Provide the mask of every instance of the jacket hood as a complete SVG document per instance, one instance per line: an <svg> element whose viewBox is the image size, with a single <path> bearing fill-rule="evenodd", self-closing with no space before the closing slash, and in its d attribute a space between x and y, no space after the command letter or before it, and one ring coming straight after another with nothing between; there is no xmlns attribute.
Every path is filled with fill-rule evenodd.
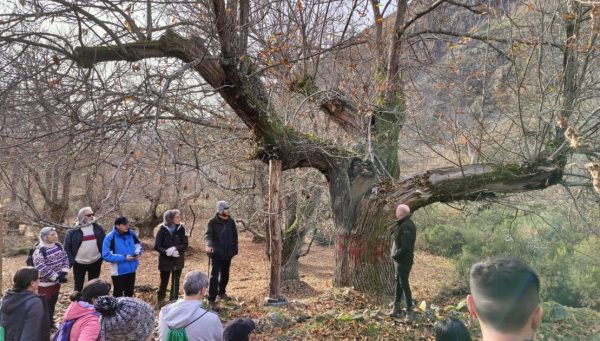
<svg viewBox="0 0 600 341"><path fill-rule="evenodd" d="M4 296L2 300L1 310L3 314L11 314L18 310L23 308L27 301L33 298L37 297L37 295L29 290L25 290L16 292L11 289L9 289Z"/></svg>
<svg viewBox="0 0 600 341"><path fill-rule="evenodd" d="M68 307L65 312L65 320L70 320L75 319L95 311L95 308L90 304L86 302L81 301L79 302L72 302ZM89 307L85 307L85 305L89 305Z"/></svg>
<svg viewBox="0 0 600 341"><path fill-rule="evenodd" d="M163 228L167 231L169 231L167 226L163 223L162 223L159 225L162 230ZM180 225L176 225L177 227L176 231L180 229L185 225L181 224L178 224ZM131 229L130 230L131 232Z"/></svg>
<svg viewBox="0 0 600 341"><path fill-rule="evenodd" d="M185 326L193 321L199 316L205 312L200 301L188 301L180 300L164 307L163 307L161 312L164 316L165 321L169 327L176 329L181 328Z"/></svg>

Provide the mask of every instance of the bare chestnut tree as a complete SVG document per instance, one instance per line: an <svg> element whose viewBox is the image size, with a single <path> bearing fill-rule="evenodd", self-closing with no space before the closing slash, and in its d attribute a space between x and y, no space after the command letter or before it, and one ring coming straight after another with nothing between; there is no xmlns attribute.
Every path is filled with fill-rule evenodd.
<svg viewBox="0 0 600 341"><path fill-rule="evenodd" d="M1 47L49 51L61 62L97 78L93 83L81 78L82 83L93 84L94 94L110 98L117 88L120 98L113 97L117 104L134 99L140 110L105 111L102 122L128 123L147 129L142 122L153 122L153 130L166 121L182 121L201 126L247 128L253 140L251 159L281 161L284 170L311 166L321 172L328 183L334 222L338 231L335 285L353 285L359 289L391 291L393 270L388 254L394 206L402 201L415 210L431 203L461 200L481 200L502 194L541 190L562 182L568 159L575 151L588 151L597 158L597 145L575 144L576 136L593 137L598 127L593 111L598 101L595 95L582 91L587 81L594 78L596 32L581 28L585 22L597 20L593 8L575 1L534 1L534 7L497 8L470 1L431 0L363 1L236 1L214 0L163 2L28 0L7 2L3 7L0 30ZM400 177L401 145L427 143L427 139L413 140L415 131L420 131L422 95L414 85L415 67L423 67L423 53L439 42L446 43L450 39L474 39L490 46L494 54L509 55L522 48L527 58L512 56L509 76L498 80L518 95L505 110L508 114L501 121L480 119L479 139L469 139L479 152L502 149L505 156L475 158L473 164L445 155L453 148L437 153L445 167L422 170L410 176ZM511 28L483 33L459 31L444 20L424 27L418 24L440 11L453 11L476 17L512 15L506 21ZM527 81L537 76L540 88L549 91L546 83L552 78L555 93L536 107L525 108ZM303 115L313 119L316 129L296 124ZM103 85L101 81L118 70L121 81ZM548 63L533 67L534 58ZM529 31L532 25L539 25L540 32ZM536 24L519 25L526 18ZM338 132L328 135L331 125ZM143 77L136 71L140 67L145 71ZM554 75L546 77L545 71L550 69ZM497 146L487 150L487 143ZM457 137L440 135L440 139Z"/></svg>

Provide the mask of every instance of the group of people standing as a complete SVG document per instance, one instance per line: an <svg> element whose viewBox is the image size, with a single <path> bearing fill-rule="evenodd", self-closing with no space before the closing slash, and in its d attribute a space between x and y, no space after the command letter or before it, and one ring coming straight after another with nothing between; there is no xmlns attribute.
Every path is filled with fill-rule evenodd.
<svg viewBox="0 0 600 341"><path fill-rule="evenodd" d="M27 262L29 266L18 270L13 279L13 288L7 291L0 306L0 324L5 328L6 334L5 340L48 340L49 332L57 330L54 320L54 312L62 284L68 281L67 277L72 267L75 293L69 298L73 301L65 313L65 321L77 321L69 327L71 334L70 340L86 340L109 339L114 326L104 330L100 323L99 316L120 316L117 308L137 313L152 311L152 327L154 320L154 310L146 303L133 298L137 270L143 251L142 243L136 233L131 229L127 218L121 215L115 219L113 229L108 233L96 222L94 212L91 207L85 207L78 211L75 227L67 231L64 244L59 243L56 227L43 227L39 234L39 242L30 254ZM226 293L232 257L238 254L238 240L236 224L229 213L229 204L224 201L218 201L216 215L209 221L205 235L206 252L213 263L210 280L198 271L189 272L184 285L184 300L198 301L208 297L210 310L219 311L216 299L225 300L231 299ZM180 211L175 208L164 212L163 221L158 227L155 238L154 248L158 253L158 268L160 275L160 283L157 295L157 307L161 309L167 302L167 289L170 283L169 302L175 302L179 297L179 285L189 241ZM112 285L99 278L103 261L110 263ZM165 307L165 325L169 324L169 318L183 311L173 304ZM115 335L127 335L131 328ZM188 317L193 316L199 311L193 310ZM113 296L107 296L112 288ZM93 335L88 338L81 335Z"/></svg>

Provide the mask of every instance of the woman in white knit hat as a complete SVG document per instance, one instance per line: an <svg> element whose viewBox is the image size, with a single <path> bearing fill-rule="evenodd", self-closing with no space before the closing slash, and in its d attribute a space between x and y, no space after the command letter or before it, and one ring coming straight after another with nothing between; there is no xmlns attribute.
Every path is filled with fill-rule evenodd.
<svg viewBox="0 0 600 341"><path fill-rule="evenodd" d="M66 283L66 278L69 268L69 264L68 257L62 245L57 242L58 236L55 227L43 227L39 234L39 243L32 256L33 260L33 264L39 272L39 276L40 282L38 288L38 294L44 297L48 308L48 314L51 328L54 328L54 311L59 295L61 283Z"/></svg>

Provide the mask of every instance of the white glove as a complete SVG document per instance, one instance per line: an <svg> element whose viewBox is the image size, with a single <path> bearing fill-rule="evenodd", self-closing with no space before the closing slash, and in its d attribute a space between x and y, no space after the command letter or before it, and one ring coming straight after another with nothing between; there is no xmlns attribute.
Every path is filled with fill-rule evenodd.
<svg viewBox="0 0 600 341"><path fill-rule="evenodd" d="M50 280L53 282L57 281L58 277L58 273L56 273L50 277Z"/></svg>
<svg viewBox="0 0 600 341"><path fill-rule="evenodd" d="M179 257L180 255L178 251L179 250L175 250L172 255L172 257Z"/></svg>
<svg viewBox="0 0 600 341"><path fill-rule="evenodd" d="M137 255L141 254L142 250L142 249L141 245L137 245L136 244L134 253Z"/></svg>
<svg viewBox="0 0 600 341"><path fill-rule="evenodd" d="M176 249L174 246L169 248L166 251L166 255L170 257L170 256L174 255L173 254L176 250Z"/></svg>

